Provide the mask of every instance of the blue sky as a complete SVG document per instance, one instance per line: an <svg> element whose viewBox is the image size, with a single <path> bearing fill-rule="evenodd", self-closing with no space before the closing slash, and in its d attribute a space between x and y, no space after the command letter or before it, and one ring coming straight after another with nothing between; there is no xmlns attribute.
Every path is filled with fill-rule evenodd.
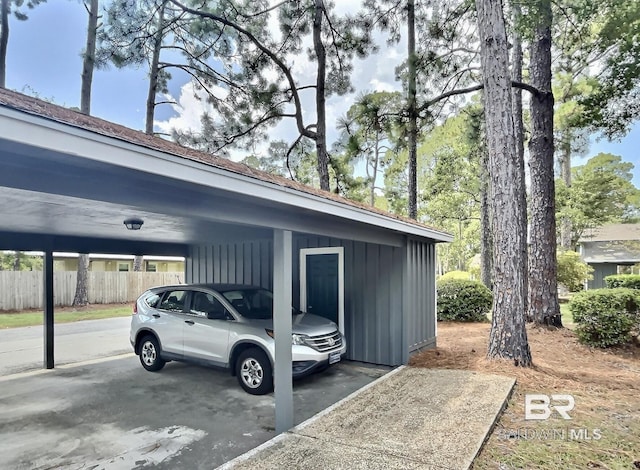
<svg viewBox="0 0 640 470"><path fill-rule="evenodd" d="M43 98L68 107L79 106L82 63L81 53L84 47L86 38L87 14L80 0L50 0L32 10L26 10L30 18L26 21L17 21L13 16L10 20L10 36L7 57L7 71L6 84L8 88ZM131 68L119 69L112 66L107 69L94 71L94 77L91 110L93 115L140 130L144 129L145 107L148 83L145 70ZM160 106L156 113L156 119L166 119L174 113L169 106ZM178 93L181 83L173 83L172 92Z"/></svg>
<svg viewBox="0 0 640 470"><path fill-rule="evenodd" d="M80 79L82 63L81 54L85 41L87 14L80 0L50 0L28 12L29 20L21 22L12 17L10 21L10 36L7 57L7 87L22 92L40 97L68 107L79 106ZM97 70L94 75L92 102L92 115L140 130L144 128L145 105L147 90L146 70L140 69L118 69L111 67L106 70ZM621 156L635 165L633 182L640 188L640 124L636 123L630 133L618 143L593 139L587 158L601 152L610 152ZM382 50L378 58L367 59L368 65L355 68L354 84L358 90L369 90L373 88L388 88L394 86L389 71L388 58L397 55L392 51ZM171 118L176 119L178 113L171 106L163 105L156 110L156 120L165 121ZM179 98L184 80L176 79L170 83L170 94ZM350 104L350 100L340 99L340 106L328 114L329 118L342 114L341 108ZM584 159L575 159L574 164L584 163Z"/></svg>

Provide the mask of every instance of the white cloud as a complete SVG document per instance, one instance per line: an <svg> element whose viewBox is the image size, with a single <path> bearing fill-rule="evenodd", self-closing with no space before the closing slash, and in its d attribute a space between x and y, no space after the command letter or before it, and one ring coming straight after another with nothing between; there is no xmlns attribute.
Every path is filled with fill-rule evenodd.
<svg viewBox="0 0 640 470"><path fill-rule="evenodd" d="M201 129L201 117L206 112L215 115L213 107L207 102L204 90L196 90L192 82L188 82L180 87L180 96L177 98L165 94L164 99L176 102L171 105L176 115L164 121L155 119L154 124L161 132L170 134L174 129L183 131L188 130L192 130L197 131ZM227 93L224 89L218 87L213 91L220 97L225 97Z"/></svg>
<svg viewBox="0 0 640 470"><path fill-rule="evenodd" d="M394 83L390 83L383 81L379 80L379 79L375 77L371 79L370 84L372 89L377 92L391 92L398 91L398 85Z"/></svg>

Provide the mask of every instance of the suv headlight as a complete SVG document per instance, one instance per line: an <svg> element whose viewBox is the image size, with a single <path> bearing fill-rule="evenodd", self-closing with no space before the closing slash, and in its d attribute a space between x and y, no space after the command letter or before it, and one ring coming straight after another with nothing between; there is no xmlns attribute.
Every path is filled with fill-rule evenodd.
<svg viewBox="0 0 640 470"><path fill-rule="evenodd" d="M306 339L309 337L306 335L296 334L292 334L292 344L295 345L306 345Z"/></svg>
<svg viewBox="0 0 640 470"><path fill-rule="evenodd" d="M309 337L306 335L293 333L292 336L292 345L306 345L306 339ZM274 333L272 329L265 329L266 332L269 337L274 338Z"/></svg>

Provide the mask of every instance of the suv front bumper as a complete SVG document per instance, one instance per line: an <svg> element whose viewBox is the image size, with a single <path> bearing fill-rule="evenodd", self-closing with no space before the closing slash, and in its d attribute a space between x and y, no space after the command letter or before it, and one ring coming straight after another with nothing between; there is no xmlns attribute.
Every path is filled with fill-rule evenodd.
<svg viewBox="0 0 640 470"><path fill-rule="evenodd" d="M337 354L342 358L346 353L347 347L346 342L343 337L342 346L331 351L321 352L317 351L310 347L294 345L292 348L292 374L294 378L299 378L313 373L317 371L325 369L330 366L330 357Z"/></svg>

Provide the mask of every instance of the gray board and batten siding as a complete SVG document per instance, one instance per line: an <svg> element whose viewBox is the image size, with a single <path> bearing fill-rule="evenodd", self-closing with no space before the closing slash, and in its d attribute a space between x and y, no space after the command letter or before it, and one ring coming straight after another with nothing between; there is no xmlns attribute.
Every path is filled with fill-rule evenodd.
<svg viewBox="0 0 640 470"><path fill-rule="evenodd" d="M604 279L608 276L617 274L617 264L607 263L588 263L594 270L592 274L594 279L588 281L588 289L597 289L607 287Z"/></svg>
<svg viewBox="0 0 640 470"><path fill-rule="evenodd" d="M408 238L403 246L394 246L318 236L295 234L293 238L292 277L293 306L300 308L300 263L298 253L306 248L344 247L344 329L348 344L347 359L393 366L406 363L411 352L436 344L435 316L435 244ZM191 247L186 262L186 281L190 283L234 283L260 286L273 289L273 245L270 239L252 241L225 242Z"/></svg>

